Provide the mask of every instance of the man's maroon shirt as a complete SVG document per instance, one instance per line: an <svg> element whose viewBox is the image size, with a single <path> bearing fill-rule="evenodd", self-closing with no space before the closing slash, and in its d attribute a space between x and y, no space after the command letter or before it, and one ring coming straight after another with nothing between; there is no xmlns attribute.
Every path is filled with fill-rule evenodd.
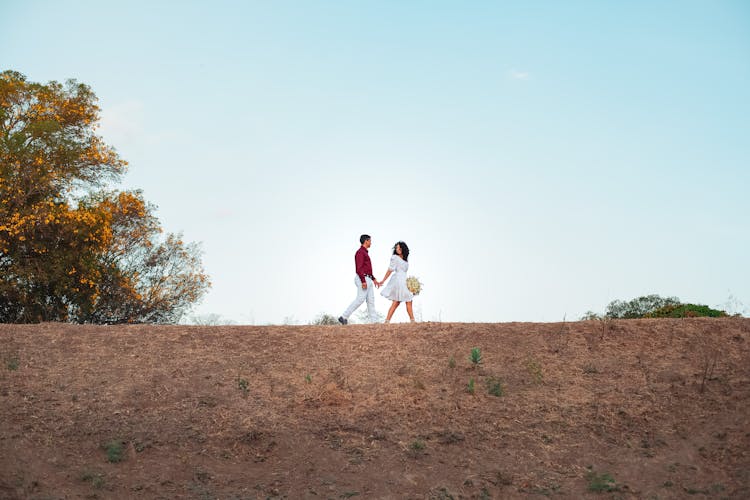
<svg viewBox="0 0 750 500"><path fill-rule="evenodd" d="M359 277L362 283L366 283L365 277L373 278L371 261L370 259L368 250L362 245L359 250L355 254L355 263L356 273Z"/></svg>

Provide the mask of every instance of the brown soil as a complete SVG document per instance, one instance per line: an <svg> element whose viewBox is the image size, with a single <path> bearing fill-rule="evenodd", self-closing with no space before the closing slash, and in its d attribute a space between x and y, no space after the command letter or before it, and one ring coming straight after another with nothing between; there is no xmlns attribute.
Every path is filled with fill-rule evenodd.
<svg viewBox="0 0 750 500"><path fill-rule="evenodd" d="M571 323L450 324L245 327L150 326L0 325L0 498L194 498L198 499L313 498L586 498L750 498L750 318L595 321ZM468 358L473 347L481 348L483 363L474 367ZM473 378L474 395L466 389Z"/></svg>

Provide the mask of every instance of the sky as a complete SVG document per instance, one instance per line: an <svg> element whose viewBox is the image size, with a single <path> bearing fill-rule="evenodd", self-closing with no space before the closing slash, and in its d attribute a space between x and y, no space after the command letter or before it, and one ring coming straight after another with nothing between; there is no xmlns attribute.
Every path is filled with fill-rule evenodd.
<svg viewBox="0 0 750 500"><path fill-rule="evenodd" d="M320 313L338 316L355 297L354 258L362 232L373 236L370 253L376 278L384 277L394 242L404 240L411 250L409 275L419 276L425 287L413 304L421 321L484 322L576 320L588 311L603 313L608 303L655 293L750 315L750 3L743 1L518 1L131 1L127 2L0 0L0 70L16 69L33 82L77 80L90 86L99 98L102 135L130 165L118 188L141 190L168 232L182 232L186 241L200 242L213 287L189 316L219 315L222 321L243 324L309 323ZM376 293L376 308L384 314L391 303ZM393 321L409 320L402 305Z"/></svg>

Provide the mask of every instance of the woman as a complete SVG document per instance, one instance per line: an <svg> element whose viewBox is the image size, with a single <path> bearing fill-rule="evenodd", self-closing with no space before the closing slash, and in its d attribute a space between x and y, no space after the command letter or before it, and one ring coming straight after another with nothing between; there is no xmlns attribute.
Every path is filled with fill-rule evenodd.
<svg viewBox="0 0 750 500"><path fill-rule="evenodd" d="M408 265L409 249L405 242L399 241L394 245L393 252L387 272L383 279L379 284L381 287L393 272L393 276L380 294L393 302L388 312L385 323L389 323L395 311L401 302L406 302L407 311L411 322L415 322L412 307L413 294L409 290L406 284Z"/></svg>

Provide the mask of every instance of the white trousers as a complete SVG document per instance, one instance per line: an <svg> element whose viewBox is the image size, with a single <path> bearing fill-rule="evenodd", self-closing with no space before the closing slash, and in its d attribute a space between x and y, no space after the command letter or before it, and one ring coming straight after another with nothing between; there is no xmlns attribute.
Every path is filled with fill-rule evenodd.
<svg viewBox="0 0 750 500"><path fill-rule="evenodd" d="M368 314L371 324L377 321L375 306L374 284L371 278L367 277L366 278L367 289L363 291L360 277L355 275L354 282L357 289L357 295L353 302L349 306L342 315L342 317L348 320L354 311L366 300Z"/></svg>

